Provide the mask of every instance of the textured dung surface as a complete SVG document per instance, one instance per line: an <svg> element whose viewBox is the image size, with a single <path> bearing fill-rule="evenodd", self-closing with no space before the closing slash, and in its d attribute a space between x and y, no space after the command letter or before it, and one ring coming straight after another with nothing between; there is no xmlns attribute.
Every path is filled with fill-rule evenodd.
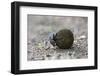
<svg viewBox="0 0 100 76"><path fill-rule="evenodd" d="M88 32L87 28L88 30L87 26L88 28L87 23L88 25L87 21L87 17L69 17L65 16L67 17L55 16L42 16L28 15L28 30L27 34L28 32L27 39L28 37L27 41L28 39L27 46L28 46L27 51L27 58L29 61L34 60L46 60L63 59L79 59L88 58L88 38L87 34L88 36L87 30ZM60 49L56 47L53 47L48 40L48 37L50 34L51 33L57 32L62 29L69 29L73 32L74 36L74 41L72 47L69 49Z"/></svg>
<svg viewBox="0 0 100 76"><path fill-rule="evenodd" d="M71 48L72 45L74 40L73 34L70 30L66 29L64 29L60 30L60 31L56 33L55 40L57 46L61 49L67 49Z"/></svg>

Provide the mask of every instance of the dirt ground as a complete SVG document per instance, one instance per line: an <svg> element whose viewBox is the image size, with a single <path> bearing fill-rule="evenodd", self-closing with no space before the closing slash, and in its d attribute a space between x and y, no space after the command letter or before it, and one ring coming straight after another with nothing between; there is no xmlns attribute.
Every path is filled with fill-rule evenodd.
<svg viewBox="0 0 100 76"><path fill-rule="evenodd" d="M35 60L35 61L38 60L46 60L63 59L79 59L88 58L88 18L86 17L67 16L51 16L35 15L28 15L27 18L28 23L27 26L28 26L27 33L28 33L27 38L27 47L28 45L27 52L27 59L28 61ZM69 29L73 32L74 36L74 41L73 46L69 49L61 49L54 47L49 43L48 38L51 33L55 33L59 31L60 30L62 29ZM44 43L47 42L47 44Z"/></svg>

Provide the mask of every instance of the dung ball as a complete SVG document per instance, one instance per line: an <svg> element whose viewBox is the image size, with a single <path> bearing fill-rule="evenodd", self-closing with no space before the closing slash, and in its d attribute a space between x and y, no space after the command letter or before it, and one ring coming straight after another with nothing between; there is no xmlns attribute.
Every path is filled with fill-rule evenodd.
<svg viewBox="0 0 100 76"><path fill-rule="evenodd" d="M61 49L66 49L71 48L72 44L73 46L74 37L72 32L68 29L63 29L59 31L58 31L55 36L54 41L55 39L56 46L57 46Z"/></svg>

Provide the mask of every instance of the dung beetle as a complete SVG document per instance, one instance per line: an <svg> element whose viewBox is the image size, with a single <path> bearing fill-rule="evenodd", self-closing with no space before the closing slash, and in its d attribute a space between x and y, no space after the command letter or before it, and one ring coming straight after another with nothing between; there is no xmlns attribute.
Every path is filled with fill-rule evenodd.
<svg viewBox="0 0 100 76"><path fill-rule="evenodd" d="M61 30L56 33L52 33L49 37L50 42L53 46L57 46L61 49L67 49L71 48L72 45L74 40L74 36L72 32L68 29L63 29Z"/></svg>

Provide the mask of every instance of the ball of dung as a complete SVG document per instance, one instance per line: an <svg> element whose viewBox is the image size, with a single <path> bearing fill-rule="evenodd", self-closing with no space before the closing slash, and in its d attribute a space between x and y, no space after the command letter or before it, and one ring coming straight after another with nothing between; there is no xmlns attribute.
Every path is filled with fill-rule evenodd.
<svg viewBox="0 0 100 76"><path fill-rule="evenodd" d="M60 31L56 33L55 40L57 46L62 49L67 49L71 47L73 43L74 39L73 33L69 30L67 29L62 29L64 30L60 30Z"/></svg>

